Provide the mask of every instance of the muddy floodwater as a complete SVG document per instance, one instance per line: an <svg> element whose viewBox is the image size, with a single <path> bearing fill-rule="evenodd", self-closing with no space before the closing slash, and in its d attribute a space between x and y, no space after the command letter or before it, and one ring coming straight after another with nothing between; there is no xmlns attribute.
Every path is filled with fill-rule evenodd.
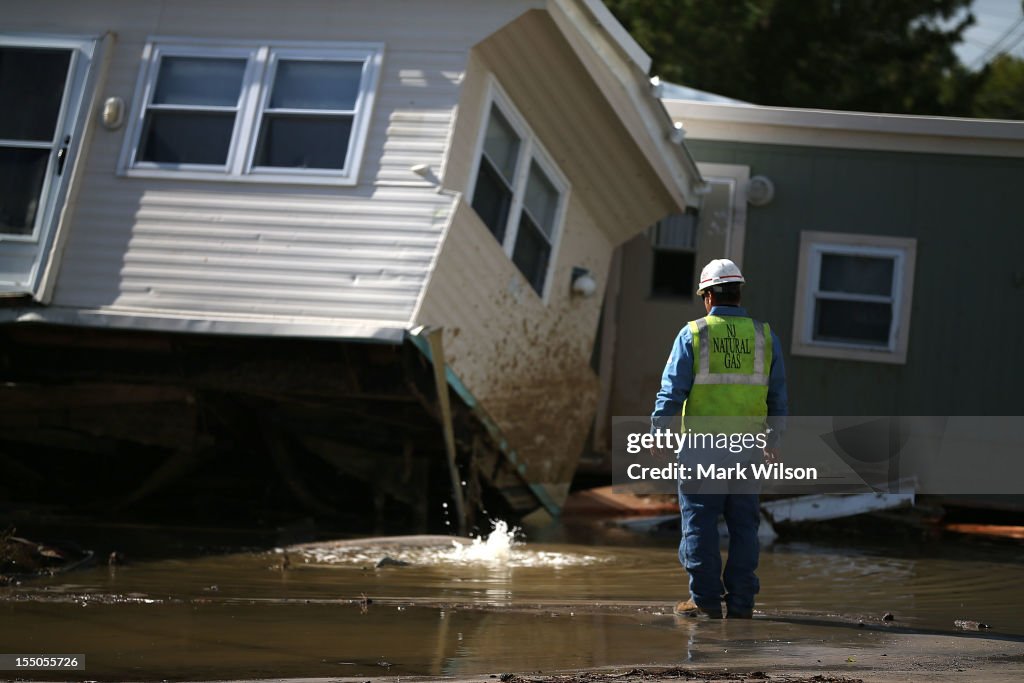
<svg viewBox="0 0 1024 683"><path fill-rule="evenodd" d="M221 546L204 550L173 530L133 530L134 535L180 540L183 550L148 559L144 550L125 566L108 567L104 560L91 568L0 589L0 651L8 653L85 653L86 672L0 674L39 679L228 679L286 677L466 676L652 663L733 666L766 659L796 666L846 666L855 661L879 661L917 646L921 657L939 656L963 644L967 656L1020 657L1024 631L1024 557L1019 547L949 541L878 545L820 542L777 542L762 551L760 612L753 621L698 621L673 617L670 605L687 594L672 539L646 540L623 532L560 534L574 543L533 540L510 544L508 536L492 537L490 544L460 545L444 538L416 539L395 544L359 541L242 549L242 541L221 537ZM992 629L969 633L954 626L956 619L982 622ZM109 546L121 536L117 528L102 532Z"/></svg>

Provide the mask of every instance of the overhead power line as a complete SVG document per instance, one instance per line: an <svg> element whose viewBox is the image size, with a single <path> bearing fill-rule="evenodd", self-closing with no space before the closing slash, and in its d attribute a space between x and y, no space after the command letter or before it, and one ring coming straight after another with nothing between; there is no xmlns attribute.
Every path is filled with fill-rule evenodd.
<svg viewBox="0 0 1024 683"><path fill-rule="evenodd" d="M1022 31L1011 45L1002 51L1012 55L1013 52L1022 41L1024 41L1024 31Z"/></svg>
<svg viewBox="0 0 1024 683"><path fill-rule="evenodd" d="M1021 15L1004 33L976 58L971 63L970 68L977 68L984 64L1001 51L1009 51L1024 39L1024 30L1019 35L1013 36L1017 29L1024 25L1024 15ZM1004 43L1011 46L1009 49L1004 49Z"/></svg>

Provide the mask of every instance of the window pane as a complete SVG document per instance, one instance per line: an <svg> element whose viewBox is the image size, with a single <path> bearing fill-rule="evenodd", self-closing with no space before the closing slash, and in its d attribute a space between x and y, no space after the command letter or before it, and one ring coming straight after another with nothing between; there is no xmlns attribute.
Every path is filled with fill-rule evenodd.
<svg viewBox="0 0 1024 683"><path fill-rule="evenodd" d="M71 52L67 50L12 47L2 47L0 51L0 133L0 139L15 140L53 141L70 61Z"/></svg>
<svg viewBox="0 0 1024 683"><path fill-rule="evenodd" d="M344 169L352 124L352 116L303 116L266 114L262 123L254 161L254 166L292 168Z"/></svg>
<svg viewBox="0 0 1024 683"><path fill-rule="evenodd" d="M269 106L273 108L354 110L359 93L363 62L346 62L279 60Z"/></svg>
<svg viewBox="0 0 1024 683"><path fill-rule="evenodd" d="M162 163L182 163L224 165L227 159L235 118L235 113L158 111L149 111L146 116L146 122L142 133L138 160Z"/></svg>
<svg viewBox="0 0 1024 683"><path fill-rule="evenodd" d="M246 59L235 59L192 57L178 57L166 56L161 59L153 103L205 106L236 106L239 99L246 63Z"/></svg>
<svg viewBox="0 0 1024 683"><path fill-rule="evenodd" d="M550 239L553 235L555 219L560 194L535 161L531 163L525 194L524 203L532 218L536 223Z"/></svg>
<svg viewBox="0 0 1024 683"><path fill-rule="evenodd" d="M474 209L496 238L499 243L503 243L512 199L512 192L503 181L500 175L486 158L481 158L479 171L472 203Z"/></svg>
<svg viewBox="0 0 1024 683"><path fill-rule="evenodd" d="M653 270L651 292L651 297L693 298L696 289L694 279L695 252L655 249L653 253Z"/></svg>
<svg viewBox="0 0 1024 683"><path fill-rule="evenodd" d="M893 279L894 261L893 257L869 257L826 253L822 255L820 281L819 289L823 291L866 294L872 295L891 296Z"/></svg>
<svg viewBox="0 0 1024 683"><path fill-rule="evenodd" d="M511 125L496 107L492 107L484 142L484 151L509 185L514 182L515 170L519 150L520 140Z"/></svg>
<svg viewBox="0 0 1024 683"><path fill-rule="evenodd" d="M673 214L655 224L653 244L656 248L690 250L696 249L696 239L697 233L696 229L698 214L695 210L688 209L685 213Z"/></svg>
<svg viewBox="0 0 1024 683"><path fill-rule="evenodd" d="M888 303L875 303L819 299L816 303L815 313L814 340L848 342L882 346L888 346L892 319L892 305Z"/></svg>
<svg viewBox="0 0 1024 683"><path fill-rule="evenodd" d="M538 294L542 295L550 255L551 247L538 228L531 220L527 214L523 213L521 219L512 258L513 261L527 279Z"/></svg>
<svg viewBox="0 0 1024 683"><path fill-rule="evenodd" d="M0 148L0 233L22 235L32 233L40 201L40 197L50 153L49 149L34 149Z"/></svg>

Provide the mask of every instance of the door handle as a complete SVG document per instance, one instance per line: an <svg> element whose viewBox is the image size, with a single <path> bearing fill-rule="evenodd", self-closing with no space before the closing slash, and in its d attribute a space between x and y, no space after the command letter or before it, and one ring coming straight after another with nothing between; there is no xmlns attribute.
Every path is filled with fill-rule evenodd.
<svg viewBox="0 0 1024 683"><path fill-rule="evenodd" d="M68 153L71 137L69 134L64 138L61 149L57 152L57 165L56 172L57 176L62 175Z"/></svg>

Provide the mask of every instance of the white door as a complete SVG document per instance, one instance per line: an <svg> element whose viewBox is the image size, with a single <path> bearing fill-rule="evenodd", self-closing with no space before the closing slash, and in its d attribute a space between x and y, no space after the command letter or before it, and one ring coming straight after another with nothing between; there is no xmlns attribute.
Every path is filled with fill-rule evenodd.
<svg viewBox="0 0 1024 683"><path fill-rule="evenodd" d="M86 86L93 60L96 41L0 34L0 294L37 294L53 241L55 224L60 215L82 128Z"/></svg>

